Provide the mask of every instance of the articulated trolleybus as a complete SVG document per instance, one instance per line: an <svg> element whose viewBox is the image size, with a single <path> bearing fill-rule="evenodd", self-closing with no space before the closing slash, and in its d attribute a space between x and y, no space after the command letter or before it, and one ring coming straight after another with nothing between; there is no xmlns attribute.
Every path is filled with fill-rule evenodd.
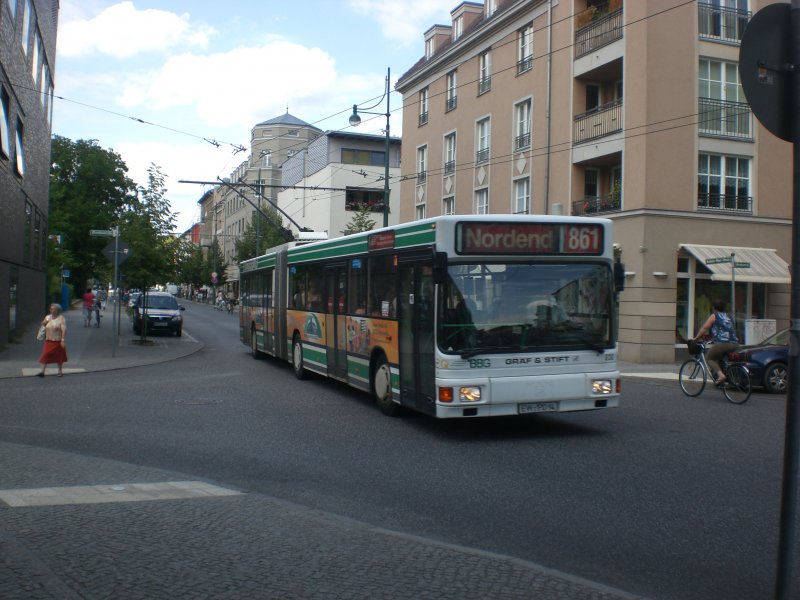
<svg viewBox="0 0 800 600"><path fill-rule="evenodd" d="M266 353L291 362L296 376L301 379L310 371L370 392L382 411L391 416L406 408L443 418L492 416L587 410L618 406L621 380L617 365L616 295L624 280L622 265L614 262L611 221L604 219L546 216L449 215L303 245L291 242L241 264L240 337L256 357Z"/></svg>

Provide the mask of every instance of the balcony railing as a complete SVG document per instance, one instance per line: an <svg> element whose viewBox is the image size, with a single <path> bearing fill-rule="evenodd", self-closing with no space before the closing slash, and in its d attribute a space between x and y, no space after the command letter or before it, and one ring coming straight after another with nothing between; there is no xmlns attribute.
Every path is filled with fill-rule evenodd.
<svg viewBox="0 0 800 600"><path fill-rule="evenodd" d="M480 95L490 91L491 87L491 76L483 77L479 82L479 87L478 94Z"/></svg>
<svg viewBox="0 0 800 600"><path fill-rule="evenodd" d="M457 96L453 95L452 97L448 97L446 100L446 111L450 111L455 109L457 105Z"/></svg>
<svg viewBox="0 0 800 600"><path fill-rule="evenodd" d="M734 194L725 194L698 192L698 210L705 211L735 212L739 213L752 214L752 197Z"/></svg>
<svg viewBox="0 0 800 600"><path fill-rule="evenodd" d="M476 164L484 163L489 160L489 148L484 149L476 151Z"/></svg>
<svg viewBox="0 0 800 600"><path fill-rule="evenodd" d="M515 151L517 151L530 147L531 141L531 136L530 132L523 134L515 137Z"/></svg>
<svg viewBox="0 0 800 600"><path fill-rule="evenodd" d="M520 74L525 72L531 69L533 64L533 56L526 56L518 61L517 66L517 73Z"/></svg>
<svg viewBox="0 0 800 600"><path fill-rule="evenodd" d="M749 105L745 103L725 101L707 98L699 98L698 119L698 128L701 135L717 136L729 138L744 139L752 139L752 114Z"/></svg>
<svg viewBox="0 0 800 600"><path fill-rule="evenodd" d="M698 3L698 23L699 37L733 43L740 43L743 32L751 17L751 12L730 8L725 8L706 3Z"/></svg>
<svg viewBox="0 0 800 600"><path fill-rule="evenodd" d="M444 174L447 175L451 174L455 172L455 160L453 160L445 162L444 167Z"/></svg>
<svg viewBox="0 0 800 600"><path fill-rule="evenodd" d="M417 173L417 184L422 184L426 182L427 176L427 172L425 171L421 171Z"/></svg>
<svg viewBox="0 0 800 600"><path fill-rule="evenodd" d="M425 125L428 121L428 112L426 111L424 112L419 114L419 126Z"/></svg>
<svg viewBox="0 0 800 600"><path fill-rule="evenodd" d="M575 37L575 59L579 58L588 54L599 48L612 43L617 40L623 38L623 10L620 8L602 16L597 17L588 24L576 30Z"/></svg>
<svg viewBox="0 0 800 600"><path fill-rule="evenodd" d="M623 103L622 98L582 114L575 116L574 123L573 140L575 144L583 143L618 132L622 130L622 113Z"/></svg>
<svg viewBox="0 0 800 600"><path fill-rule="evenodd" d="M588 196L572 203L572 216L602 213L621 211L621 191L615 191L602 196Z"/></svg>

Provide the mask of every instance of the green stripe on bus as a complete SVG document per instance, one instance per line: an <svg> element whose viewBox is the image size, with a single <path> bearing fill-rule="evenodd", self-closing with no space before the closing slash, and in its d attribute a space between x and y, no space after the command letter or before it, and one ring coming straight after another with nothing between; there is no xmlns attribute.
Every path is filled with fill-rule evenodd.
<svg viewBox="0 0 800 600"><path fill-rule="evenodd" d="M323 365L327 365L327 352L323 350L323 351L305 344L303 344L303 354L304 360L309 360L307 361Z"/></svg>
<svg viewBox="0 0 800 600"><path fill-rule="evenodd" d="M368 362L350 357L348 355L347 366L348 375L354 377L359 378L365 381L369 381L369 366Z"/></svg>

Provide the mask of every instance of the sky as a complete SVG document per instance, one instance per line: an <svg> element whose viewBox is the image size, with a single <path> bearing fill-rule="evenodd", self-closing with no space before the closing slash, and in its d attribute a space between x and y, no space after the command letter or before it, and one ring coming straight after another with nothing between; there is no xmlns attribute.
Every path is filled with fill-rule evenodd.
<svg viewBox="0 0 800 600"><path fill-rule="evenodd" d="M288 113L323 130L346 130L353 104L374 104L384 92L387 69L391 69L391 87L424 53L423 34L434 24L450 24L450 11L460 3L456 0L234 0L224 2L189 0L61 0L57 45L53 134L75 140L95 140L100 147L118 153L129 169L128 174L138 185L146 185L148 166L158 165L166 177L167 196L177 217L177 232L183 232L200 219L198 200L209 186L182 184L178 180L214 181L227 176L248 157L251 129L258 123ZM401 96L391 91L391 135L401 136ZM382 133L386 119L364 117L359 133ZM385 111L383 101L375 111Z"/></svg>

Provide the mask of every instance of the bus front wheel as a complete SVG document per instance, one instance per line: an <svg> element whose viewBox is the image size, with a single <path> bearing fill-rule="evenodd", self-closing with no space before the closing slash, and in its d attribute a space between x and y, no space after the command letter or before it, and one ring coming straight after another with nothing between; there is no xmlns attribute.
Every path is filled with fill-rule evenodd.
<svg viewBox="0 0 800 600"><path fill-rule="evenodd" d="M373 397L382 413L388 416L399 416L401 410L401 406L392 401L391 372L386 358L382 353L375 362L372 374L371 388Z"/></svg>
<svg viewBox="0 0 800 600"><path fill-rule="evenodd" d="M306 372L304 366L302 343L299 335L295 335L292 348L292 360L294 373L297 379L302 380L306 378Z"/></svg>

